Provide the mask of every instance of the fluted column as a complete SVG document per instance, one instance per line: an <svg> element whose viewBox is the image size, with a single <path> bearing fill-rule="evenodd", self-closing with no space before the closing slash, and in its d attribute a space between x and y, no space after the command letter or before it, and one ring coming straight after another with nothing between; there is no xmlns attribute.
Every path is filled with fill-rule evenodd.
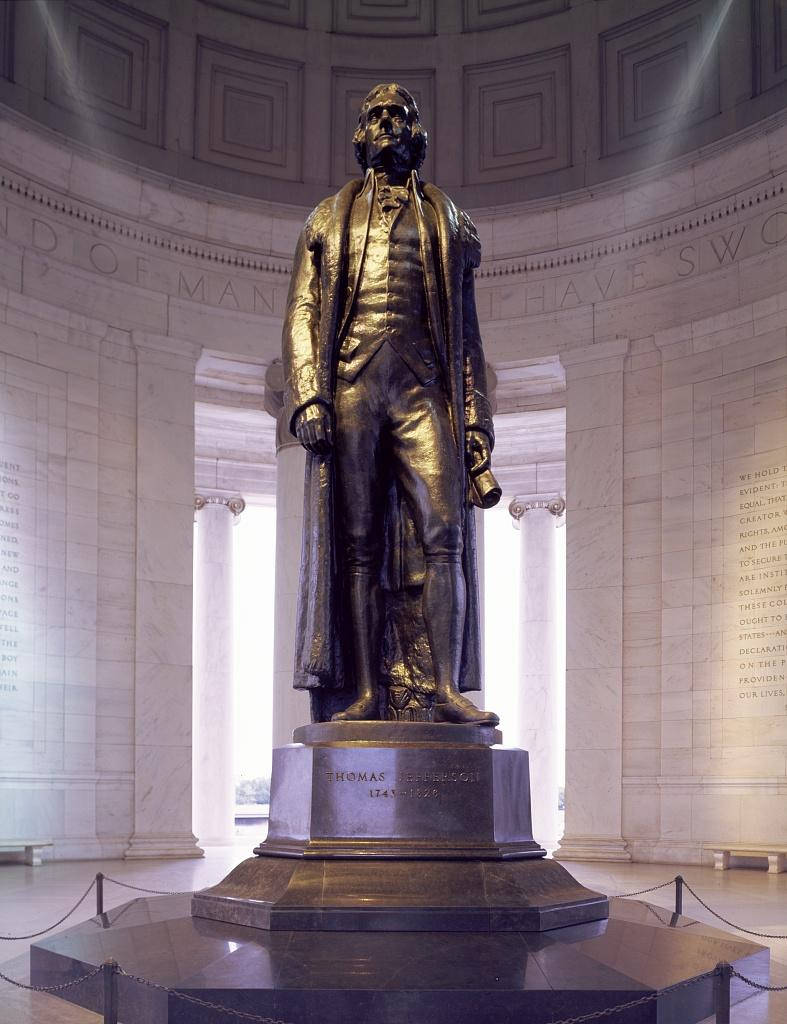
<svg viewBox="0 0 787 1024"><path fill-rule="evenodd" d="M557 577L556 525L565 508L564 500L559 497L550 500L513 498L509 510L521 533L520 560L519 647L517 744L528 750L530 757L531 805L534 837L547 849L554 849L558 840L558 792L559 784L557 640L556 625Z"/></svg>
<svg viewBox="0 0 787 1024"><path fill-rule="evenodd" d="M233 525L246 505L242 498L219 495L197 495L194 500L197 522L195 560L194 672L195 680L195 830L200 842L208 846L233 842L235 797L234 770L234 682L233 534Z"/></svg>
<svg viewBox="0 0 787 1024"><path fill-rule="evenodd" d="M264 408L277 420L276 531L273 690L271 731L273 748L292 742L292 733L295 728L310 721L310 706L307 692L293 689L293 678L297 600L302 538L305 451L289 433L283 414L283 399L284 381L281 360L275 360L268 368L265 381Z"/></svg>

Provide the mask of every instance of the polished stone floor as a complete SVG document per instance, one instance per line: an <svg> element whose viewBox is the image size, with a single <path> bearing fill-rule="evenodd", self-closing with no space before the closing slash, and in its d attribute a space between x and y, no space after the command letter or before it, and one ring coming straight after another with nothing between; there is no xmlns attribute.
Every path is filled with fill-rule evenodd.
<svg viewBox="0 0 787 1024"><path fill-rule="evenodd" d="M15 864L0 864L0 935L33 932L50 924L75 903L98 870L128 883L159 889L184 890L203 887L216 881L248 853L245 845L209 849L204 861L80 862L45 864L37 869ZM584 884L613 895L643 888L672 877L680 870L699 895L725 917L748 928L769 933L787 934L787 874L773 875L753 869L738 869L721 873L708 868L677 868L673 865L571 864L569 869ZM0 1023L7 1024L84 1024L100 1021L100 1017L47 995L29 994L0 981ZM733 1008L732 1024L785 1024L787 1020L787 994L757 996ZM0 942L0 970L20 980L27 980L27 941L11 942ZM787 985L787 940L770 941L772 953L771 983ZM105 908L109 909L127 901L133 893L106 882ZM702 921L723 927L687 893L683 912ZM61 929L95 914L93 893ZM670 888L647 895L648 902L670 908L674 891Z"/></svg>

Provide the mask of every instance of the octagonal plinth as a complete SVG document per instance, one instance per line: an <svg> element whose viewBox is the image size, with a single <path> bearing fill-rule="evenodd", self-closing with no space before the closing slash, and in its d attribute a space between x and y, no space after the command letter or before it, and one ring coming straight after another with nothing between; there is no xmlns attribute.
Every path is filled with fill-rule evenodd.
<svg viewBox="0 0 787 1024"><path fill-rule="evenodd" d="M480 860L316 858L251 857L236 867L221 883L192 896L193 916L271 930L370 931L541 931L605 919L608 915L608 898L579 884L558 861L542 859Z"/></svg>
<svg viewBox="0 0 787 1024"><path fill-rule="evenodd" d="M297 742L273 751L272 786L268 837L254 852L264 856L506 859L545 856L545 851L533 839L531 827L528 752L494 745L501 735L490 727L417 723L319 723L295 731Z"/></svg>
<svg viewBox="0 0 787 1024"><path fill-rule="evenodd" d="M221 883L192 897L193 916L266 929L394 931L537 931L606 919L608 898L581 886L560 864L547 859L531 832L528 752L500 746L501 734L490 726L371 722L314 724L295 731L295 743L274 751L270 825L267 839Z"/></svg>

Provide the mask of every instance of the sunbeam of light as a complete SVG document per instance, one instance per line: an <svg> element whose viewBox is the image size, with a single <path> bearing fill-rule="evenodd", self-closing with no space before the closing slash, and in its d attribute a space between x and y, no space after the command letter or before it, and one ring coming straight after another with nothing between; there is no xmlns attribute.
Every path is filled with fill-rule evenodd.
<svg viewBox="0 0 787 1024"><path fill-rule="evenodd" d="M688 69L685 77L676 94L669 121L664 127L668 133L648 150L652 169L650 180L657 180L663 176L662 166L674 155L671 151L676 144L676 136L684 126L684 122L701 81L707 64L734 0L722 0L716 15L710 24L703 38L701 47L693 66Z"/></svg>
<svg viewBox="0 0 787 1024"><path fill-rule="evenodd" d="M675 121L679 123L685 115L692 97L695 92L700 81L706 64L721 31L728 13L734 0L724 0L714 21L705 35L699 55L694 67L688 73L678 96L674 116Z"/></svg>
<svg viewBox="0 0 787 1024"><path fill-rule="evenodd" d="M78 68L61 36L56 23L51 14L49 0L34 0L36 9L41 20L46 37L55 55L57 70L72 101L83 128L86 143L93 148L108 148L100 146L100 136L93 112L83 99L83 92L79 80Z"/></svg>

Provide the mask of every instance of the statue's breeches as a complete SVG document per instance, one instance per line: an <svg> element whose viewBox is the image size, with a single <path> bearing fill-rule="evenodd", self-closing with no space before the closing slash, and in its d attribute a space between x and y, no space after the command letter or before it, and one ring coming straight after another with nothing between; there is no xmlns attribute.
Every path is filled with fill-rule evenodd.
<svg viewBox="0 0 787 1024"><path fill-rule="evenodd" d="M446 397L439 380L423 386L390 344L384 344L353 383L338 379L335 397L336 436L335 451L339 506L343 537L343 562L346 572L376 574L380 568L384 543L383 529L386 498L392 478L396 480L412 517L426 562L460 561L463 547L462 512L462 483L456 472L455 444Z"/></svg>

